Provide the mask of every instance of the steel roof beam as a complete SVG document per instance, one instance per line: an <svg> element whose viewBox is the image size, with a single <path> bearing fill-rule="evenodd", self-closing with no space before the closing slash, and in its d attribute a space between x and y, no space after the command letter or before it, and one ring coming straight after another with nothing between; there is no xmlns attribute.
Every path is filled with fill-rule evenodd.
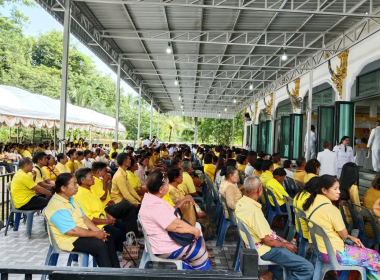
<svg viewBox="0 0 380 280"><path fill-rule="evenodd" d="M199 0L191 1L193 0L186 0L185 3L181 0L174 0L162 2L158 2L154 0L146 0L142 1L138 0L75 0L75 1L96 3L115 4L123 5L154 6L174 7L193 8L216 9L221 9L243 11L274 13L304 14L313 14L317 15L349 17L364 18L380 18L380 15L374 15L369 9L368 13L360 13L346 12L347 8L347 1L343 1L341 9L341 12L336 12L320 11L320 1L318 0L312 9L301 9L305 1L300 1L301 5L297 5L298 2L292 1L292 4L290 8L286 8L280 9L271 7L267 8L267 1L265 1L265 7L257 7L249 6L251 1L245 4L244 1L225 0L213 1L207 3L209 4L198 4ZM372 0L367 0L368 3L372 3ZM221 5L223 4L230 4L228 5Z"/></svg>
<svg viewBox="0 0 380 280"><path fill-rule="evenodd" d="M266 31L264 32L261 30L233 30L235 31L229 30L200 30L194 29L182 30L184 29L177 30L173 29L169 31L167 30L149 30L143 29L145 30L136 30L140 35L149 36L161 36L166 34L177 33L202 33L202 36L208 33L214 34L215 37L218 34L231 33L235 35L260 35L264 33L268 34L294 33L294 32L287 30ZM123 29L107 29L101 30L101 33L112 33L135 34L136 32L132 30L121 28ZM303 34L322 34L318 31L299 31L296 33ZM333 31L329 31L328 34L332 34L339 35L342 33L341 32ZM159 34L152 34L157 33Z"/></svg>

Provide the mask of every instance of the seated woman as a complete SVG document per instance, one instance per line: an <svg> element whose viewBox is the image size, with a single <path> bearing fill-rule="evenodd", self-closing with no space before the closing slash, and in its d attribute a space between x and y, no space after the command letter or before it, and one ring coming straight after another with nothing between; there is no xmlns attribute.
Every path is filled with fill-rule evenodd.
<svg viewBox="0 0 380 280"><path fill-rule="evenodd" d="M274 168L274 170L281 167L281 158L277 156L274 156L272 159L273 164Z"/></svg>
<svg viewBox="0 0 380 280"><path fill-rule="evenodd" d="M239 179L239 174L237 168L232 166L224 166L221 171L221 175L226 177L225 178L221 183L220 187L219 188L219 193L225 197L226 198L227 206L233 211L235 210L237 201L242 198L242 194L238 187L237 188L237 183ZM225 216L228 220L229 217L228 212L225 205L224 204L225 212Z"/></svg>
<svg viewBox="0 0 380 280"><path fill-rule="evenodd" d="M45 210L45 214L53 233L59 248L65 251L74 251L88 253L94 256L99 267L109 267L120 268L119 262L114 245L114 239L103 229L99 229L89 218L85 216L78 202L72 196L76 194L78 190L77 181L74 175L70 173L63 173L57 176L55 187L52 189L54 194L50 200Z"/></svg>
<svg viewBox="0 0 380 280"><path fill-rule="evenodd" d="M217 185L217 187L219 187L222 180L222 176L220 176L220 172L223 166L225 165L226 157L225 155L220 155L218 159L218 162L215 171L215 182Z"/></svg>
<svg viewBox="0 0 380 280"><path fill-rule="evenodd" d="M379 254L375 251L370 249L366 249L358 238L349 235L339 209L331 203L337 201L340 197L339 181L334 176L328 175L324 175L316 179L315 187L310 196L306 201L303 208L310 220L316 223L325 229L338 260L339 264L346 266L358 266L365 267L367 274L367 279L379 279L380 275L380 269ZM318 248L322 258L325 262L329 262L326 248L322 238L317 237ZM348 275L351 271L342 271L337 273L337 279L347 279ZM344 241L350 239L356 246L347 245Z"/></svg>
<svg viewBox="0 0 380 280"><path fill-rule="evenodd" d="M347 163L343 166L341 176L339 182L340 180L340 190L345 189L346 191L345 193L349 195L349 197L345 197L344 199L346 200L350 200L350 202L355 204L360 205L360 201L358 187L358 186L354 184L358 181L359 175L359 169L357 165L354 163L351 162ZM351 215L347 207L344 207L344 211L346 216L346 219L348 224L352 224L353 223ZM370 209L372 208L367 208Z"/></svg>
<svg viewBox="0 0 380 280"><path fill-rule="evenodd" d="M140 197L143 197L146 192L147 194L147 191L146 186L141 184L140 180L136 173L135 173L138 169L139 168L136 160L132 157L131 158L131 164L129 168L128 166L127 172L127 176L129 181L131 185L135 190Z"/></svg>
<svg viewBox="0 0 380 280"><path fill-rule="evenodd" d="M198 228L192 226L186 223L174 215L175 208L161 198L166 195L169 189L168 179L161 171L155 170L147 177L146 185L149 193L145 194L141 207L139 215L143 226L150 241L153 253L157 256L166 259L181 259L183 263L183 268L189 270L209 270L211 266L209 261L205 243ZM168 231L179 233L188 233L194 235L194 241L187 246L183 247L177 243L169 236Z"/></svg>
<svg viewBox="0 0 380 280"><path fill-rule="evenodd" d="M380 177L379 177L376 182L378 184L372 184L372 188L368 189L365 194L363 198L363 207L372 210L374 214L380 217Z"/></svg>
<svg viewBox="0 0 380 280"><path fill-rule="evenodd" d="M236 159L238 163L239 166L238 167L239 172L243 179L245 179L246 175L245 172L248 161L247 162L247 157L243 155L240 155L236 157ZM252 173L253 175L253 170Z"/></svg>
<svg viewBox="0 0 380 280"><path fill-rule="evenodd" d="M213 183L215 181L215 177L214 176L216 168L215 167L212 163L213 155L212 153L207 153L204 158L204 173L208 175L211 179Z"/></svg>
<svg viewBox="0 0 380 280"><path fill-rule="evenodd" d="M306 174L304 178L304 184L305 184L312 178L318 176L320 169L321 164L320 163L317 159L311 159L306 163L305 170Z"/></svg>
<svg viewBox="0 0 380 280"><path fill-rule="evenodd" d="M246 177L254 175L255 168L256 156L254 155L248 155L246 159L246 165L244 171ZM257 177L259 177L258 175Z"/></svg>
<svg viewBox="0 0 380 280"><path fill-rule="evenodd" d="M254 170L253 175L257 177L260 177L263 172L262 170L262 166L263 160L261 159L256 159L254 166Z"/></svg>
<svg viewBox="0 0 380 280"><path fill-rule="evenodd" d="M55 181L58 175L59 175L59 171L56 167L55 165L56 163L55 157L52 155L47 155L47 164L44 168L47 175L51 181Z"/></svg>
<svg viewBox="0 0 380 280"><path fill-rule="evenodd" d="M147 170L149 163L149 156L145 155L140 159L140 160L138 163L138 168L135 172L139 179L140 179L140 183L143 185L146 185L146 176Z"/></svg>

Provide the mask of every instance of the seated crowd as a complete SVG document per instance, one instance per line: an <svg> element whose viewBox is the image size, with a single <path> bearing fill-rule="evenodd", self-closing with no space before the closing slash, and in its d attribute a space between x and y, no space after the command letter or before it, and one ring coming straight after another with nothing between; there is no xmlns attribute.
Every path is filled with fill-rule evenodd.
<svg viewBox="0 0 380 280"><path fill-rule="evenodd" d="M306 161L304 157L297 158L295 172L291 160L282 161L278 154L269 155L264 153L220 146L160 144L156 136L151 140L147 137L136 151L131 147L125 148L123 152L119 152L119 143L113 142L109 151L100 145L90 148L82 138L69 143L65 153L56 153L54 147L44 144L33 152L26 153L27 144L8 144L5 163L12 165L16 161L19 169L14 176L11 185L12 200L16 208L27 210L43 209L58 245L62 250L84 252L93 255L99 267L120 267L117 252L122 252L127 232L133 232L138 236L142 235L137 224L138 219L149 238L152 253L161 258L182 260L184 269L195 270L208 270L215 262L206 241L214 238L211 219L204 211L203 173L212 181L227 202L223 205L226 219L230 219L227 208L231 209L237 219L245 224L255 243L259 256L264 260L276 263L260 276L260 280L282 279L282 266L288 270L290 279L311 279L314 269L312 263L297 254L297 246L276 234L270 227L285 228L288 216L277 216L270 225L263 212L264 208L275 206L275 199L282 212L286 212L286 198L293 198L294 207L304 211L309 219L325 229L341 265L354 265L366 267L368 279L380 279L380 264L378 252L364 247L358 238L349 234L339 208L345 201L360 205L358 186L359 169L353 162L343 165L339 181L317 158ZM380 174L377 174L372 186L364 196L363 205L380 216ZM296 232L302 231L305 242L312 243L307 224L301 221L301 229L296 223ZM340 279L359 279L353 271L337 272L336 277ZM321 258L328 263L327 252L322 240L317 239ZM353 224L349 211L344 208L347 224ZM266 199L263 193L270 189L275 197ZM13 152L17 146L21 151ZM186 217L186 223L181 217Z"/></svg>

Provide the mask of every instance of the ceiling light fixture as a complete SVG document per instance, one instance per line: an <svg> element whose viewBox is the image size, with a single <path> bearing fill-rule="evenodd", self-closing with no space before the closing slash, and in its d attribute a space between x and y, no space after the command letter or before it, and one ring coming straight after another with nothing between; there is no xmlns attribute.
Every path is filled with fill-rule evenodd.
<svg viewBox="0 0 380 280"><path fill-rule="evenodd" d="M236 98L234 98L233 103L236 103Z"/></svg>
<svg viewBox="0 0 380 280"><path fill-rule="evenodd" d="M282 58L283 61L287 60L287 56L286 53L287 51L284 47Z"/></svg>
<svg viewBox="0 0 380 280"><path fill-rule="evenodd" d="M225 107L224 111L227 111L227 107Z"/></svg>
<svg viewBox="0 0 380 280"><path fill-rule="evenodd" d="M181 100L181 95L179 95L179 100Z"/></svg>
<svg viewBox="0 0 380 280"><path fill-rule="evenodd" d="M253 90L253 82L250 82L250 84L249 89L252 90Z"/></svg>
<svg viewBox="0 0 380 280"><path fill-rule="evenodd" d="M169 41L168 44L166 51L169 55L170 54L172 53L171 43Z"/></svg>
<svg viewBox="0 0 380 280"><path fill-rule="evenodd" d="M175 80L175 85L178 85L178 77L176 77Z"/></svg>
<svg viewBox="0 0 380 280"><path fill-rule="evenodd" d="M181 104L181 108L182 110L184 106L182 105L184 104Z"/></svg>
<svg viewBox="0 0 380 280"><path fill-rule="evenodd" d="M183 116L184 115L184 111L182 111Z"/></svg>

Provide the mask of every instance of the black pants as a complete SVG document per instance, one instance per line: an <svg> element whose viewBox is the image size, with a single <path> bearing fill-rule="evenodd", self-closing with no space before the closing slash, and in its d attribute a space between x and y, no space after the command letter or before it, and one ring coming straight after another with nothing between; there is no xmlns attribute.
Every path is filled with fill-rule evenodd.
<svg viewBox="0 0 380 280"><path fill-rule="evenodd" d="M17 209L22 210L40 210L44 209L47 205L49 201L48 199L39 196L35 196L31 198L31 199L28 203Z"/></svg>
<svg viewBox="0 0 380 280"><path fill-rule="evenodd" d="M116 250L117 251L122 252L123 250L123 242L126 241L126 227L125 223L117 219L114 225L115 226L107 225L104 228L105 231L111 235L114 241L114 246Z"/></svg>
<svg viewBox="0 0 380 280"><path fill-rule="evenodd" d="M88 253L94 257L95 257L98 266L101 267L120 268L119 260L118 260L114 245L114 241L111 235L109 235L106 242L99 239L90 237L79 237L73 244L74 248L73 251Z"/></svg>
<svg viewBox="0 0 380 280"><path fill-rule="evenodd" d="M121 220L125 223L127 232L133 231L136 234L138 234L137 221L137 209L131 202L124 200L123 200L119 202L119 203L108 206L105 210L107 212L115 218Z"/></svg>
<svg viewBox="0 0 380 280"><path fill-rule="evenodd" d="M12 164L10 164L6 162L0 162L0 166L4 166L6 169L8 173L12 173L13 171Z"/></svg>

